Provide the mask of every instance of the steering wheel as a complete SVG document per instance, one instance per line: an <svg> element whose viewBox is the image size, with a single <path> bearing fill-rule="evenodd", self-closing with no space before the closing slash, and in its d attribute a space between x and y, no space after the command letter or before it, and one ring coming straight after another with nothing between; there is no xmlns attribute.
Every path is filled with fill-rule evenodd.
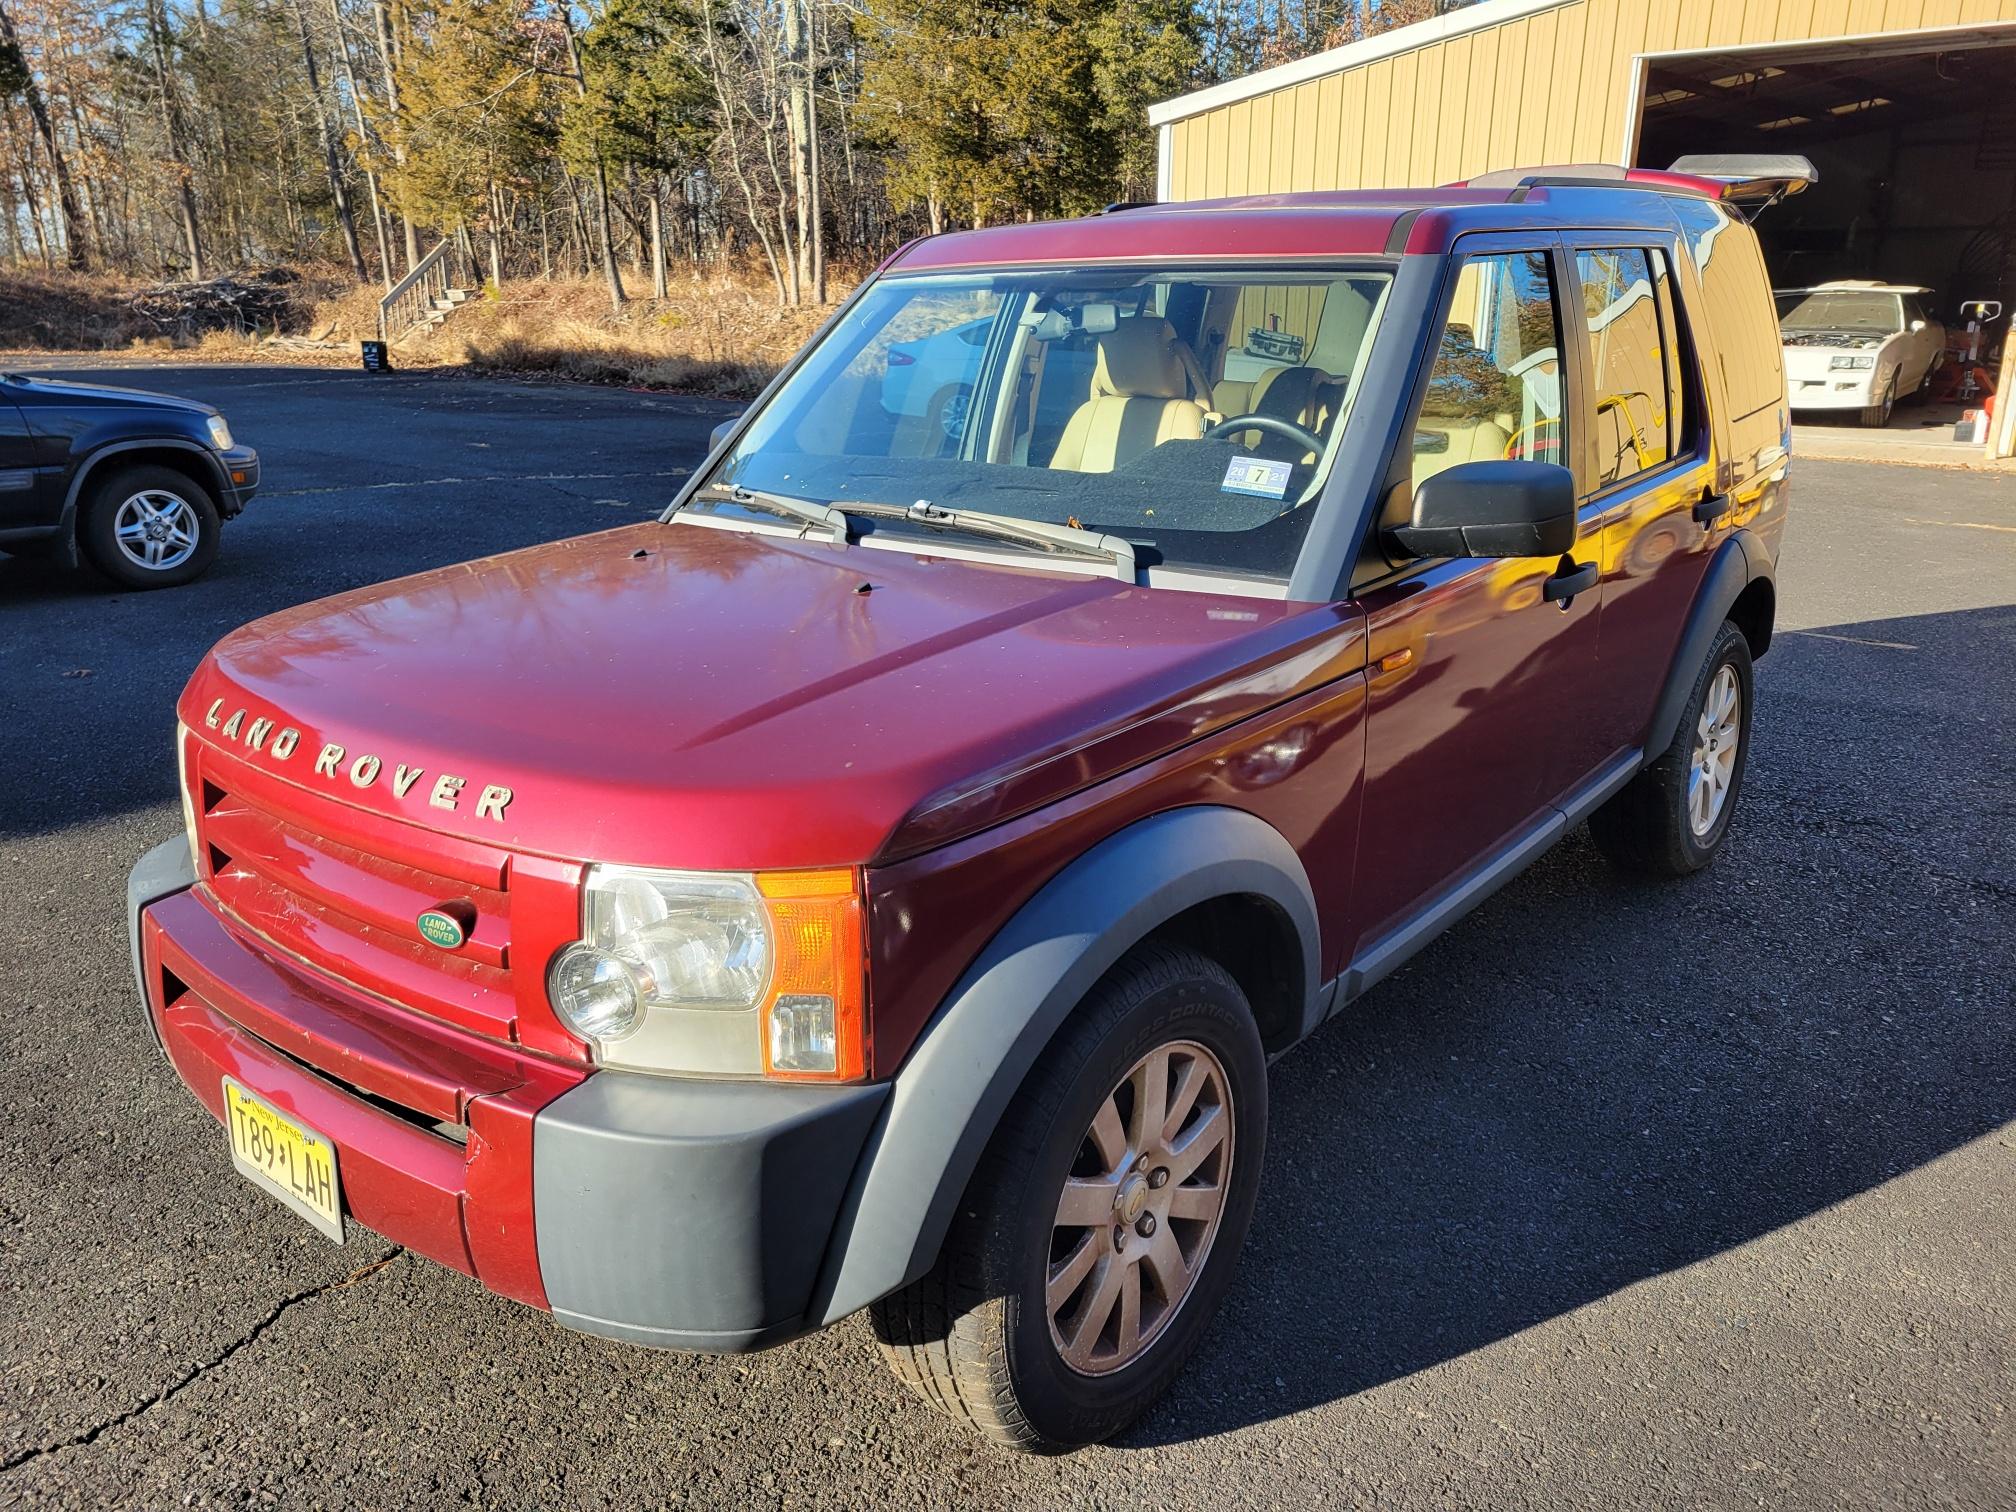
<svg viewBox="0 0 2016 1512"><path fill-rule="evenodd" d="M1306 451L1320 454L1324 448L1324 442L1318 435L1297 423L1274 416L1255 413L1229 417L1208 428L1204 433L1203 439L1222 439L1246 430L1260 430L1300 443Z"/></svg>
<svg viewBox="0 0 2016 1512"><path fill-rule="evenodd" d="M1560 461L1562 442L1559 418L1542 416L1529 426L1520 429L1509 438L1504 453L1505 460L1520 460L1530 445L1531 455L1527 460Z"/></svg>

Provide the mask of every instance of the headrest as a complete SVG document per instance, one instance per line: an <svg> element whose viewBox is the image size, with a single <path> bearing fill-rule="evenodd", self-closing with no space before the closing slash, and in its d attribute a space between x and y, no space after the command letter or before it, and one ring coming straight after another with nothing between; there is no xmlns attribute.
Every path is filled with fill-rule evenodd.
<svg viewBox="0 0 2016 1512"><path fill-rule="evenodd" d="M1185 372L1177 350L1177 332L1163 317L1145 315L1121 319L1112 331L1097 337L1097 359L1092 385L1093 395L1179 399L1190 397Z"/></svg>

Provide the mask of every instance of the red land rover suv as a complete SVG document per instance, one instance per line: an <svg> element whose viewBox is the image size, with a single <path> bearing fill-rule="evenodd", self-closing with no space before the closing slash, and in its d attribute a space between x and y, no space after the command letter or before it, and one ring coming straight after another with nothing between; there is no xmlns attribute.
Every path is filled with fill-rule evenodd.
<svg viewBox="0 0 2016 1512"><path fill-rule="evenodd" d="M1811 175L1797 160L1660 175L1601 168L1530 170L1434 191L1302 195L1174 206L931 237L897 254L740 420L662 519L353 592L248 625L204 659L178 705L186 833L145 856L128 885L135 969L151 1027L248 1177L337 1241L358 1223L579 1329L649 1345L732 1351L779 1343L867 1307L894 1366L926 1399L1012 1445L1055 1448L1108 1436L1138 1415L1181 1367L1231 1281L1263 1168L1268 1062L1353 1002L1577 823L1621 866L1679 876L1713 859L1738 803L1786 503L1787 415L1772 302L1756 240L1739 210Z"/></svg>

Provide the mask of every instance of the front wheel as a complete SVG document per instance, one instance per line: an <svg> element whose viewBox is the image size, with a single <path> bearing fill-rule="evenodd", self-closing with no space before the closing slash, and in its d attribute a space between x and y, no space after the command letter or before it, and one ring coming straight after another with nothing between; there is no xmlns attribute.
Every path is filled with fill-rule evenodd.
<svg viewBox="0 0 2016 1512"><path fill-rule="evenodd" d="M1105 1439L1138 1418L1171 1382L1194 1350L1230 1283L1257 1197L1266 1126L1265 1057L1249 1006L1236 983L1215 961L1188 949L1151 944L1135 951L1109 974L1050 1046L1008 1109L964 1197L937 1263L923 1279L872 1307L871 1322L892 1369L925 1401L1008 1447L1052 1453Z"/></svg>
<svg viewBox="0 0 2016 1512"><path fill-rule="evenodd" d="M1749 748L1753 686L1752 662L1747 640L1734 624L1725 621L1716 634L1670 747L1590 817L1590 832L1600 851L1624 870L1675 878L1708 866L1726 836L1741 787Z"/></svg>
<svg viewBox="0 0 2016 1512"><path fill-rule="evenodd" d="M1877 402L1859 411L1859 420L1861 425L1868 428L1881 428L1888 425L1893 415L1897 394L1898 370L1893 369L1884 380Z"/></svg>
<svg viewBox="0 0 2016 1512"><path fill-rule="evenodd" d="M88 558L102 573L126 588L145 589L177 586L200 576L213 562L219 547L222 520L210 495L181 473L157 465L118 467L94 484L81 521L81 543Z"/></svg>

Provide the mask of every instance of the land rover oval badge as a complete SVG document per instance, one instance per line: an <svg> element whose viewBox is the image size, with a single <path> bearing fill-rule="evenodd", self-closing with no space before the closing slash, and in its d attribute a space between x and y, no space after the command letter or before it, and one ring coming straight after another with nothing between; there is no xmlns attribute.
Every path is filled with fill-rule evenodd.
<svg viewBox="0 0 2016 1512"><path fill-rule="evenodd" d="M445 950L456 950L465 943L466 935L464 924L448 912L438 909L421 912L416 921L419 934L427 942Z"/></svg>

